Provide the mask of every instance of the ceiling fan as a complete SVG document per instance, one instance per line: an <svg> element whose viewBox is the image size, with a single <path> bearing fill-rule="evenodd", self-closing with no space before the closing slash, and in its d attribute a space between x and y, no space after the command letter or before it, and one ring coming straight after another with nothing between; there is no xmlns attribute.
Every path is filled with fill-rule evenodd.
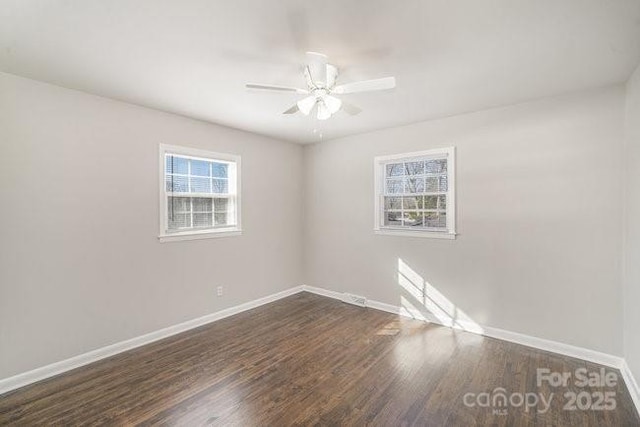
<svg viewBox="0 0 640 427"><path fill-rule="evenodd" d="M306 89L291 87L257 84L246 84L246 88L280 92L292 92L309 95L299 101L282 114L293 114L299 111L305 115L309 115L316 106L317 108L317 120L326 120L341 109L352 116L361 113L361 109L342 100L335 96L352 93L392 89L396 86L395 77L389 77L355 82L337 85L338 70L335 66L328 63L328 59L326 55L314 52L307 52L307 64L304 69L304 77L307 85Z"/></svg>

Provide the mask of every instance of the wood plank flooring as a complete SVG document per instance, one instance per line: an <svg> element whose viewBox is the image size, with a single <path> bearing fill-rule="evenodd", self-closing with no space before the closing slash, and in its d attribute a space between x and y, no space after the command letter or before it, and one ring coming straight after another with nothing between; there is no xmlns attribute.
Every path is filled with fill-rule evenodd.
<svg viewBox="0 0 640 427"><path fill-rule="evenodd" d="M577 387L572 382L566 387L552 388L548 384L536 385L536 368L547 368L555 372L573 372L580 367L596 373L601 366L522 346L405 318L371 309L360 308L308 293L301 293L255 309L115 356L0 396L0 425L81 425L280 426L298 425L455 426L531 426L640 426L640 421L618 371L605 369L619 376L615 387ZM509 397L514 393L554 393L549 409L544 413L523 407L479 407L476 399L483 392L490 393L501 386ZM562 410L567 401L563 394L570 391L591 393L603 391L615 392L616 410ZM465 394L468 402L477 403L472 408L464 404Z"/></svg>

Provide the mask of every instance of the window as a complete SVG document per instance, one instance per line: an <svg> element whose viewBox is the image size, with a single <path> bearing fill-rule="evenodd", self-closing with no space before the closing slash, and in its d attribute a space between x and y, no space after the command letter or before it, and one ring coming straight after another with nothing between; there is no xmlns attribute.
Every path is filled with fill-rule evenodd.
<svg viewBox="0 0 640 427"><path fill-rule="evenodd" d="M240 233L240 157L235 155L214 153L183 147L160 145L160 240L165 241L227 236Z"/></svg>
<svg viewBox="0 0 640 427"><path fill-rule="evenodd" d="M455 235L455 207L454 186L455 148L446 148L406 154L378 157L374 158L375 178L375 231L380 234L405 235L454 239Z"/></svg>

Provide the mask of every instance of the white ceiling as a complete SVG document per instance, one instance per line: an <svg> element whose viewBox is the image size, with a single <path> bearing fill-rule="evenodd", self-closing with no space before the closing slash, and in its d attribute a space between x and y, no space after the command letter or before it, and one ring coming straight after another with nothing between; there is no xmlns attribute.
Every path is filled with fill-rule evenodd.
<svg viewBox="0 0 640 427"><path fill-rule="evenodd" d="M640 60L640 0L326 0L313 2L300 0L81 0L0 0L0 70L76 89L292 141L305 143L347 135L624 81ZM282 115L301 95L246 91L245 82L304 86L300 68L306 50L322 51L341 71L339 82L396 75L398 87L393 91L345 95L347 99L365 110L358 116L350 117L342 112L322 123L311 117Z"/></svg>

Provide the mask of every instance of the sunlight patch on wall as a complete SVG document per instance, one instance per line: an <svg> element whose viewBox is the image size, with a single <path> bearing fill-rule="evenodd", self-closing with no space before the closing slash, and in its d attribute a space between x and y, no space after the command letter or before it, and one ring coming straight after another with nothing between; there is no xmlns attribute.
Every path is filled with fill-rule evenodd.
<svg viewBox="0 0 640 427"><path fill-rule="evenodd" d="M397 278L399 286L404 289L405 295L401 296L401 314L421 320L432 321L450 327L480 334L484 332L483 328L475 322L452 302L401 259L398 257L398 270Z"/></svg>

